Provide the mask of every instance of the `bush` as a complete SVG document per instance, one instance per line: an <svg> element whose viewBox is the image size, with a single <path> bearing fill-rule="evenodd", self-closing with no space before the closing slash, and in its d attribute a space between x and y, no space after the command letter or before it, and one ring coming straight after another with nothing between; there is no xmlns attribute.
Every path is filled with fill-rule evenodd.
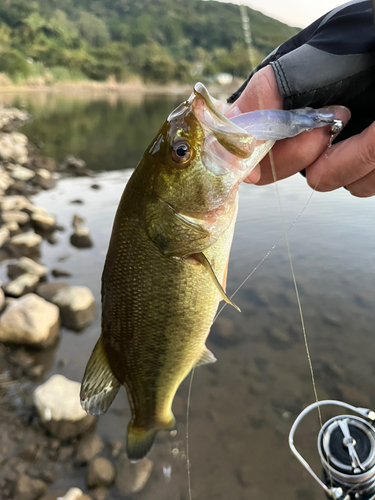
<svg viewBox="0 0 375 500"><path fill-rule="evenodd" d="M12 79L17 79L21 77L27 78L31 72L30 65L23 56L20 52L14 49L6 49L0 51L0 72L4 72L8 74Z"/></svg>

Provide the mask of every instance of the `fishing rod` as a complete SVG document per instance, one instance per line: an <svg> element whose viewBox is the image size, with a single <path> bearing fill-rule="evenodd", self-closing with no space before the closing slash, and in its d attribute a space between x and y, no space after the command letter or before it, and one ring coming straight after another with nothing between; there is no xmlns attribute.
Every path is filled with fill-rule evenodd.
<svg viewBox="0 0 375 500"><path fill-rule="evenodd" d="M369 409L353 406L344 402L333 400L323 400L311 404L298 415L290 431L289 438L289 446L291 450L303 466L321 487L329 498L336 500L375 500L375 412ZM322 468L320 478L297 449L294 443L295 434L302 420L313 410L322 406L338 406L351 411L360 416L341 414L328 420L320 429L317 439L317 450Z"/></svg>

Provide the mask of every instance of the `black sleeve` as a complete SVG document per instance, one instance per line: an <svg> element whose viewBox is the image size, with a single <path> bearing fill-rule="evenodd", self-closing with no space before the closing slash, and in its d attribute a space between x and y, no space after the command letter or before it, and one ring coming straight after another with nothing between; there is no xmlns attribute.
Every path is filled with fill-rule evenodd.
<svg viewBox="0 0 375 500"><path fill-rule="evenodd" d="M269 64L273 69L283 103L284 110L308 106L317 108L332 104L345 105L352 111L352 118L339 137L339 141L361 132L375 120L375 29L371 0L354 0L335 9L319 19L273 51L249 76L245 83L229 98L227 102L234 102L240 95L255 72Z"/></svg>

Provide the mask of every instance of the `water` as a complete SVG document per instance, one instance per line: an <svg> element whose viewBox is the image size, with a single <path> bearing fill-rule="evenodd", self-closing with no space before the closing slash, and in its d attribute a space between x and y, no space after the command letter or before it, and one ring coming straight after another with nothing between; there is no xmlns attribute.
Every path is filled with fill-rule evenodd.
<svg viewBox="0 0 375 500"><path fill-rule="evenodd" d="M302 409L313 401L313 392L286 249L282 240L269 257L234 298L242 314L227 306L211 330L208 345L218 359L218 363L195 370L190 413L190 449L193 499L237 500L281 498L289 500L323 498L323 493L290 454L287 444L287 436L293 420ZM98 172L95 182L100 184L101 190L90 189L94 180L87 178L62 179L56 189L34 196L34 202L55 214L65 228L55 246L43 243L42 260L49 268L62 267L73 273L68 283L89 286L100 305L100 277L117 203L133 167L169 112L182 100L181 96L136 98L63 96L54 94L31 94L7 99L30 110L36 118L23 130L40 145L44 144L43 153L61 159L69 153L85 159L89 167ZM356 199L343 189L330 193L315 193L303 215L289 233L292 258L299 286L319 398L342 399L355 405L375 408L374 379L375 268L374 263L375 232L374 221L375 199ZM240 191L240 207L228 275L228 294L232 293L275 243L279 241L282 233L281 219L274 186L260 187L242 185ZM161 434L150 456L156 463L148 485L138 496L142 500L187 499L185 420L188 380L176 395L174 410L178 424L176 437ZM81 380L85 365L100 331L100 314L99 310L95 320L81 335L63 329L59 345L44 374L61 373L74 380ZM301 175L278 183L287 227L291 225L304 206L311 192ZM99 420L98 429L104 440L124 439L129 413L125 392L121 391L108 413ZM77 250L69 244L71 218L76 213L86 218L95 244L93 249ZM297 437L298 445L319 473L319 466L314 451L319 419L313 414ZM60 478L54 487L84 486L83 476ZM109 498L121 498L114 487ZM83 201L82 205L71 204L77 197Z"/></svg>

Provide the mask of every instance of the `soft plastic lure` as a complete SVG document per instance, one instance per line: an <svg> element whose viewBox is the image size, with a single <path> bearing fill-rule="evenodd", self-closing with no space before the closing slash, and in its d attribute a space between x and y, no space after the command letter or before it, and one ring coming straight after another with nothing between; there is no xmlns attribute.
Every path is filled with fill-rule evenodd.
<svg viewBox="0 0 375 500"><path fill-rule="evenodd" d="M326 126L331 126L331 133L336 134L342 129L342 122L335 119L334 113L330 107L322 108L316 110L312 108L303 108L289 111L283 110L262 110L245 113L230 118L230 121L247 132L255 138L261 140L279 140L290 137L294 137L302 132Z"/></svg>

